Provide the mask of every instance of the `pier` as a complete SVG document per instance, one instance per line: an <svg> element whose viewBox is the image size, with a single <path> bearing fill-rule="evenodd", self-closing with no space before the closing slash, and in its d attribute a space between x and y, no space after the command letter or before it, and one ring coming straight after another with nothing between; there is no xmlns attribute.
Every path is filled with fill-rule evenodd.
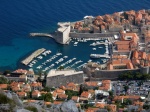
<svg viewBox="0 0 150 112"><path fill-rule="evenodd" d="M41 38L41 36L45 37L49 37L53 38L53 36L51 34L47 33L30 33L30 36L35 37L36 36L40 36Z"/></svg>
<svg viewBox="0 0 150 112"><path fill-rule="evenodd" d="M39 49L33 52L32 54L22 61L21 62L22 64L27 65L35 58L47 49L42 48L40 49Z"/></svg>

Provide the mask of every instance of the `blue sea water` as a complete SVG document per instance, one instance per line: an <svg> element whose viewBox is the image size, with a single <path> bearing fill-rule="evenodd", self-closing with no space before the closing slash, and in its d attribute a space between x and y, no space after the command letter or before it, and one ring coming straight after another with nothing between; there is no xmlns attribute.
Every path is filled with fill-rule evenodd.
<svg viewBox="0 0 150 112"><path fill-rule="evenodd" d="M17 68L21 68L23 67L20 63L20 61L33 51L39 48L43 48L50 49L54 55L59 49L64 55L68 55L70 58L75 57L86 62L89 58L89 54L94 51L85 43L77 45L79 47L74 47L72 42L69 46L65 45L60 45L56 43L53 39L47 38L30 38L29 35L30 32L45 32L50 33L55 31L57 27L57 22L62 21L62 22L67 21L74 21L81 20L84 16L89 15L97 16L98 15L110 14L115 12L122 11L132 10L149 9L150 4L150 0L106 0L108 1L102 0L22 0L24 1L18 0L1 0L0 3L0 70L2 71L8 69L13 70ZM104 53L104 50L99 51Z"/></svg>

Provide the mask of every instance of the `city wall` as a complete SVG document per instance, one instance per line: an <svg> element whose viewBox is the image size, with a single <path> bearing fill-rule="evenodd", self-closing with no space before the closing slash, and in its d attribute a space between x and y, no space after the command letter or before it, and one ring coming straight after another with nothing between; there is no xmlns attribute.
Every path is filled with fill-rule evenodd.
<svg viewBox="0 0 150 112"><path fill-rule="evenodd" d="M80 33L70 32L70 37L73 38L91 38L95 37L93 38L105 37L103 38L108 37L114 37L114 35L119 35L119 33L118 32L104 33Z"/></svg>
<svg viewBox="0 0 150 112"><path fill-rule="evenodd" d="M140 69L129 69L131 70L127 69L123 69L125 70L102 70L94 71L96 72L92 73L92 77L91 80L96 80L96 81L105 79L109 79L114 80L112 79L117 79L117 77L121 74L128 72L126 71L136 72L140 72Z"/></svg>

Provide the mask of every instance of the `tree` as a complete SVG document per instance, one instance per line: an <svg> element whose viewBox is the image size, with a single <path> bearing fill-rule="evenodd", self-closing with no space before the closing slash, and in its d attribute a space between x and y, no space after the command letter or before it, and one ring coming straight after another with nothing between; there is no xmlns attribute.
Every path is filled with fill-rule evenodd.
<svg viewBox="0 0 150 112"><path fill-rule="evenodd" d="M81 83L80 88L79 94L80 96L83 91L88 91L87 86L82 84Z"/></svg>
<svg viewBox="0 0 150 112"><path fill-rule="evenodd" d="M124 99L123 102L125 105L131 105L132 103L133 102L129 99Z"/></svg>
<svg viewBox="0 0 150 112"><path fill-rule="evenodd" d="M124 87L125 92L127 92L127 91L129 88L126 84Z"/></svg>
<svg viewBox="0 0 150 112"><path fill-rule="evenodd" d="M71 99L73 95L74 96L78 96L79 94L79 92L70 90L65 90L65 94L68 95L68 99Z"/></svg>
<svg viewBox="0 0 150 112"><path fill-rule="evenodd" d="M143 109L147 109L146 110L150 109L150 105L145 104L144 106L143 104Z"/></svg>
<svg viewBox="0 0 150 112"><path fill-rule="evenodd" d="M9 70L5 70L3 73L3 75L6 75L11 73L11 71Z"/></svg>
<svg viewBox="0 0 150 112"><path fill-rule="evenodd" d="M64 66L59 66L58 70L59 69L61 70L64 69Z"/></svg>
<svg viewBox="0 0 150 112"><path fill-rule="evenodd" d="M0 76L0 84L7 84L8 83L8 79L2 76L1 78Z"/></svg>
<svg viewBox="0 0 150 112"><path fill-rule="evenodd" d="M113 97L113 91L109 91L109 96Z"/></svg>
<svg viewBox="0 0 150 112"><path fill-rule="evenodd" d="M44 101L51 102L53 102L52 94L50 93L46 93L44 96Z"/></svg>
<svg viewBox="0 0 150 112"><path fill-rule="evenodd" d="M45 91L50 92L50 88L48 87L46 87L41 90Z"/></svg>

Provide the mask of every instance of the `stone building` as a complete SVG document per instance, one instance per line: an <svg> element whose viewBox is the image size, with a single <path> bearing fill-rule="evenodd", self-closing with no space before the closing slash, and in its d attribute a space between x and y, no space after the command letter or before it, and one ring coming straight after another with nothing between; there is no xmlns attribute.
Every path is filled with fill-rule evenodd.
<svg viewBox="0 0 150 112"><path fill-rule="evenodd" d="M57 30L55 39L58 43L62 44L66 44L69 40L70 39L69 34L71 29L70 24L70 22L65 22L63 23L59 22L58 24L59 28Z"/></svg>
<svg viewBox="0 0 150 112"><path fill-rule="evenodd" d="M73 70L52 70L48 73L46 81L46 86L51 87L58 87L62 85L65 85L70 82L79 83L79 84L83 83L84 79L83 81L83 72L81 71L77 72Z"/></svg>

